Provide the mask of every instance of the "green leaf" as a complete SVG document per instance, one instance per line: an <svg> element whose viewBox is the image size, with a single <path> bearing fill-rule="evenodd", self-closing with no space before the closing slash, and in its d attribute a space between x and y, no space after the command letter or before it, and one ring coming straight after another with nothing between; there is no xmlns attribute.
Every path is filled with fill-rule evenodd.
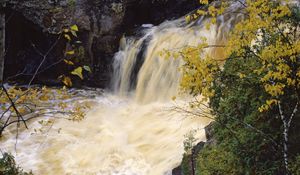
<svg viewBox="0 0 300 175"><path fill-rule="evenodd" d="M87 71L91 73L92 72L90 67L86 65L82 67Z"/></svg>
<svg viewBox="0 0 300 175"><path fill-rule="evenodd" d="M78 26L76 25L74 25L70 27L71 30L76 32L80 31L78 29Z"/></svg>
<svg viewBox="0 0 300 175"><path fill-rule="evenodd" d="M71 74L76 75L82 79L83 79L82 70L83 70L82 67L79 67L75 69L71 72Z"/></svg>

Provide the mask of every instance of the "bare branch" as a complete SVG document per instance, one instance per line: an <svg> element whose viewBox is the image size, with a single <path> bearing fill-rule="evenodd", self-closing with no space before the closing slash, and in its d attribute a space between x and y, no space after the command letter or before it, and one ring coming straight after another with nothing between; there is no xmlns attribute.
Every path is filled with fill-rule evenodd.
<svg viewBox="0 0 300 175"><path fill-rule="evenodd" d="M18 118L22 120L26 128L28 129L27 125L23 117L19 112L16 106L15 105L14 101L11 99L9 94L6 89L4 85L2 83L2 87L11 104L16 113L18 117Z"/></svg>
<svg viewBox="0 0 300 175"><path fill-rule="evenodd" d="M287 125L288 125L288 129L290 127L293 117L294 117L298 110L299 103L297 100L297 102L292 113L290 117Z"/></svg>
<svg viewBox="0 0 300 175"><path fill-rule="evenodd" d="M60 34L58 38L53 44L47 52L43 55L42 56L43 58L41 62L35 71L35 72L32 77L29 83L28 82L28 87L29 87L35 78L39 71L41 67L50 53L54 48L56 46L62 35ZM38 51L37 51L40 55L42 53Z"/></svg>

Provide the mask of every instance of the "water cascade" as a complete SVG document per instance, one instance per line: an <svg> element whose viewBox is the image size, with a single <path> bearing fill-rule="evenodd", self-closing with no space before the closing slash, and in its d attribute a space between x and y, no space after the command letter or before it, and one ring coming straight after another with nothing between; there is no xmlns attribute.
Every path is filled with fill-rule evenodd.
<svg viewBox="0 0 300 175"><path fill-rule="evenodd" d="M144 36L140 38L122 38L120 45L120 51L115 55L114 68L113 87L116 93L121 96L126 96L130 94L137 101L141 103L149 103L155 101L169 101L173 95L177 95L179 86L180 76L178 69L182 63L182 60L173 58L165 59L160 56L165 51L177 51L187 46L197 46L201 41L200 37L207 37L211 44L216 44L216 27L212 27L210 30L206 30L202 25L197 24L186 25L186 19L182 18L174 21L167 21L160 25L143 30ZM200 24L202 20L198 20ZM147 47L144 46L146 42Z"/></svg>
<svg viewBox="0 0 300 175"><path fill-rule="evenodd" d="M206 36L210 44L217 44L223 41L225 33L230 29L232 21L237 17L227 18L222 16L216 25L207 30L205 26L205 19L201 19L191 24L186 24L184 18L173 21L167 21L158 26L148 26L140 31L141 37L125 37L121 40L120 51L116 53L114 60L114 73L112 84L114 93L105 93L92 100L95 106L87 115L83 121L78 122L56 119L51 127L44 132L33 131L40 126L37 121L31 123L29 129L22 131L19 135L17 150L15 150L15 132L6 132L1 142L2 151L9 151L14 153L18 164L26 170L31 170L36 174L66 174L79 175L88 174L111 175L166 175L171 173L172 168L177 167L182 158L184 135L194 129L198 131L195 136L200 140L205 140L203 127L207 125L209 120L204 118L188 117L171 109L175 104L170 98L178 94L180 75L178 68L183 62L179 59L166 59L158 57L163 50L177 50L188 45L195 46L200 42L200 37ZM180 97L176 102L176 105L186 104L188 97ZM217 50L207 50L213 54L219 54Z"/></svg>

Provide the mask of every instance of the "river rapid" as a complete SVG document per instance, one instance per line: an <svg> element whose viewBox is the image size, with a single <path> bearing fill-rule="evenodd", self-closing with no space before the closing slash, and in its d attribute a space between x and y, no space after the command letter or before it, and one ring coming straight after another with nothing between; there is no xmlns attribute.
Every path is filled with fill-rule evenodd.
<svg viewBox="0 0 300 175"><path fill-rule="evenodd" d="M195 137L199 141L205 141L204 127L211 121L207 118L191 116L173 109L174 107L185 108L192 97L179 92L180 76L179 67L184 63L179 59L165 59L160 57L161 52L165 50L175 50L188 46L196 46L202 41L198 38L206 37L209 44L221 44L237 16L234 17L219 17L217 24L206 30L205 25L206 19L202 18L192 23L187 24L184 17L173 21L166 21L158 26L144 25L137 36L123 37L120 43L120 50L115 54L113 66L114 72L110 90L97 95L93 98L89 98L88 91L84 98L72 100L78 103L89 102L93 106L82 121L77 122L60 119L48 116L43 120L53 120L53 124L49 126L41 126L38 120L31 122L28 130L23 130L19 133L17 147L15 147L16 140L14 131L7 131L1 141L1 149L12 153L15 157L18 164L26 171L32 170L35 175L63 175L67 174L78 175L88 175L92 174L103 175L170 175L173 168L180 164L184 150L183 143L188 133L195 131ZM216 49L206 49L212 54L221 55L220 51ZM176 101L172 100L172 96L177 96Z"/></svg>

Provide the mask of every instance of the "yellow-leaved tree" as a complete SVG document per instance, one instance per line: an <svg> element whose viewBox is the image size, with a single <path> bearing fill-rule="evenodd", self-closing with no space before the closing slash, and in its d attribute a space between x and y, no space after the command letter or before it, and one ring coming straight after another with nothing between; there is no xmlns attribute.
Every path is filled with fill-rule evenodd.
<svg viewBox="0 0 300 175"><path fill-rule="evenodd" d="M82 80L84 79L84 75L91 72L91 68L87 65L82 65L82 61L75 57L80 55L80 49L73 43L81 41L76 41L77 37L77 33L79 30L77 25L72 25L72 26L62 29L62 31L56 34L58 35L57 39L45 54L40 53L42 60L32 75L27 85L19 86L9 86L8 83L10 83L9 79L22 75L22 73L9 77L3 80L0 77L0 137L2 136L5 130L13 125L17 125L17 136L22 125L28 129L27 123L31 120L49 115L54 116L60 114L64 115L64 118L69 120L78 121L83 119L85 112L89 107L89 104L81 104L77 103L71 105L67 102L69 98L75 97L73 93L69 91L66 87L72 87L73 84L71 76L74 78L78 77ZM61 62L65 62L63 63L73 71L66 72L58 77L65 86L58 88L48 88L45 86L32 86L38 74ZM42 66L55 46L61 38L65 38L67 47L65 53L65 58L60 59L59 61L43 69ZM40 122L43 124L53 124L53 119L49 119L47 122Z"/></svg>
<svg viewBox="0 0 300 175"><path fill-rule="evenodd" d="M192 14L186 17L188 22L196 19L200 16L206 16L210 19L207 25L209 27L213 25L220 26L221 19L226 19L228 15L235 15L239 14L243 17L235 21L235 24L226 38L225 44L216 46L207 44L205 41L196 47L187 47L180 51L185 63L181 69L183 74L181 85L182 89L194 95L202 95L206 101L215 96L214 82L223 70L223 66L229 58L233 57L238 59L255 58L259 63L251 71L251 76L255 75L260 78L260 83L268 97L263 104L257 110L261 113L265 113L271 110L276 111L276 116L281 120L282 138L283 160L286 174L289 174L289 130L293 124L293 120L299 111L300 95L300 19L300 12L299 8L293 1L283 0L222 0L211 3L207 0L200 0L200 3L208 6L207 10L199 10ZM207 51L207 49L212 49L222 47L224 52L224 58L217 58ZM243 72L236 72L238 78L243 79L250 75ZM234 8L227 8L234 4Z"/></svg>

